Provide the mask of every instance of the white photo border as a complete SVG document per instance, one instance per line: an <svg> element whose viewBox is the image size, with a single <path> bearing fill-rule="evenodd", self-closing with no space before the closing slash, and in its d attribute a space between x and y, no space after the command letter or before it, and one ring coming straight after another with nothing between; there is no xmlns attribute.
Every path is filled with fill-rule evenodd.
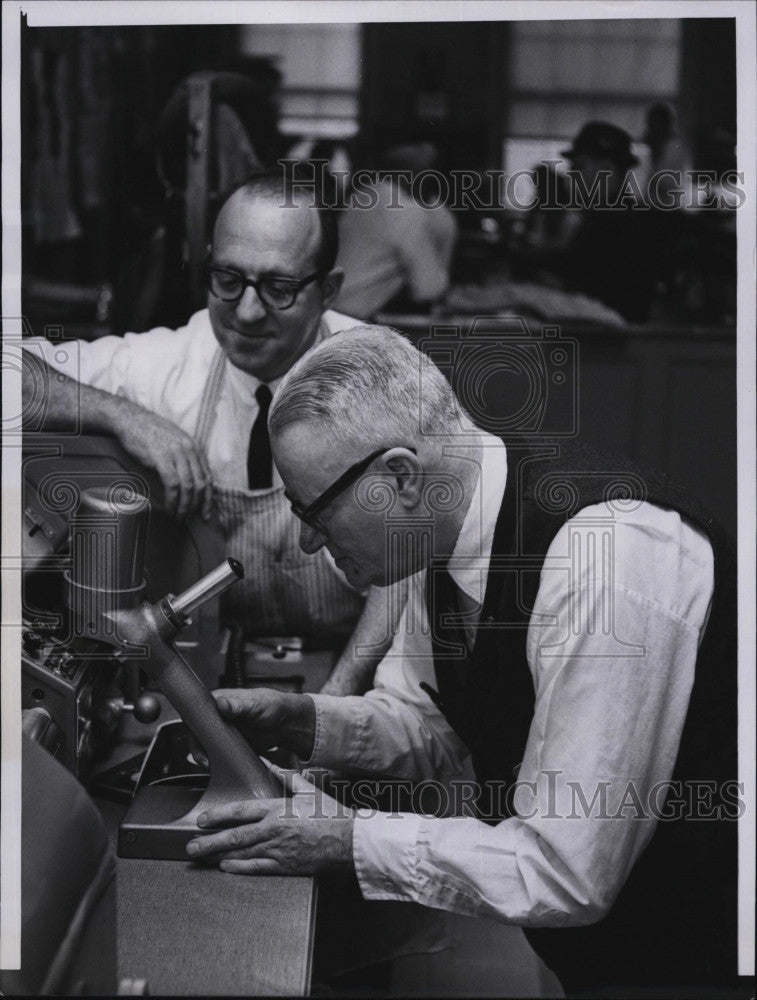
<svg viewBox="0 0 757 1000"><path fill-rule="evenodd" d="M678 0L620 2L616 0L534 0L530 3L441 0L432 5L422 1L358 2L351 0L313 0L309 2L239 0L209 4L204 0L164 0L159 6L126 0L69 0L66 4L47 0L4 0L2 7L2 175L3 259L2 300L3 334L13 335L21 314L20 111L20 14L26 13L29 26L162 24L329 23L414 21L678 18L736 18L738 169L743 172L747 210L738 213L737 362L739 585L739 774L746 806L739 833L739 975L754 975L755 795L755 702L756 605L755 567L757 509L755 467L757 436L755 327L756 168L755 5L732 0L717 2ZM4 624L21 621L21 449L13 446L2 448L2 654L0 839L0 969L20 968L21 741L20 628ZM6 363L3 355L3 419L20 411L20 377L16 367Z"/></svg>

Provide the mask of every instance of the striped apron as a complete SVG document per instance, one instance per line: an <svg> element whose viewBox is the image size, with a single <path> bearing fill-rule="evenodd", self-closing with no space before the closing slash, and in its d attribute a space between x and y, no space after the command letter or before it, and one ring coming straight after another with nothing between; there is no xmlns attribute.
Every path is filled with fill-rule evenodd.
<svg viewBox="0 0 757 1000"><path fill-rule="evenodd" d="M227 591L221 599L221 620L226 627L240 626L248 637L267 636L296 636L312 640L319 646L341 646L349 636L362 609L363 598L351 589L335 568L324 547L312 556L304 553L299 545L299 522L291 512L283 487L279 485L263 491L214 486L214 507L224 533L227 554L239 560L244 567L245 578ZM195 435L195 442L205 451L226 373L227 358L219 346L213 360L201 403Z"/></svg>

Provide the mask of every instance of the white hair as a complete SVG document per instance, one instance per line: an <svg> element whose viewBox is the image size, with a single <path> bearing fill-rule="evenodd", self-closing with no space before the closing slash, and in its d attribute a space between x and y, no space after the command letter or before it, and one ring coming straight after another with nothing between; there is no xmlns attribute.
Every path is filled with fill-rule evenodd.
<svg viewBox="0 0 757 1000"><path fill-rule="evenodd" d="M275 396L269 416L271 433L280 432L286 426L300 421L313 422L341 443L359 441L365 448L413 444L426 435L442 435L458 432L470 420L440 370L405 338L389 327L362 325L335 334L304 355L284 377Z"/></svg>

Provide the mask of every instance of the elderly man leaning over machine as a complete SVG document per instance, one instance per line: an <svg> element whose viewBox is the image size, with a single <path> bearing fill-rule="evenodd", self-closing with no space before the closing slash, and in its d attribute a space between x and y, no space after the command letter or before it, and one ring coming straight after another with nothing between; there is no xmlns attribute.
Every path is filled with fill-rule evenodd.
<svg viewBox="0 0 757 1000"><path fill-rule="evenodd" d="M528 939L572 996L728 996L736 981L736 818L741 814L736 760L735 577L729 541L706 511L663 475L641 470L573 442L504 440L477 429L440 372L402 337L384 328L361 327L338 334L300 359L280 388L270 416L271 443L308 553L327 546L353 585L387 585L408 576L408 599L393 647L377 669L374 688L362 697L332 698L260 690L219 692L218 707L258 744L291 747L306 765L337 768L363 777L359 808L350 810L292 773L292 800L233 802L198 819L209 831L187 846L191 856L217 859L224 870L241 873L345 872L359 884L367 908L392 900L525 928ZM439 802L457 775L461 792L452 816L381 807L366 774L431 784ZM426 980L431 989L459 992L454 969L475 970L477 962L466 949L433 958L444 974ZM488 936L489 952L477 961L495 963Z"/></svg>
<svg viewBox="0 0 757 1000"><path fill-rule="evenodd" d="M193 315L185 327L175 331L164 328L76 345L62 365L56 359L56 348L37 337L27 343L50 364L71 376L61 383L57 378L45 378L46 406L45 431L69 426L76 412L83 432L111 434L142 464L157 471L164 485L166 508L183 518L195 512L220 519L228 552L244 562L246 577L222 605L223 620L247 637L299 636L320 648L340 649L353 634L325 689L336 694L366 690L392 630L389 608L403 601L399 588L390 601L376 589L365 590L351 586L325 549L310 556L299 549L297 521L289 511L279 474L272 462L267 429L268 406L281 378L309 348L355 321L330 310L343 278L335 265L338 237L332 211L314 204L313 193L291 192L283 171L257 174L229 195L217 215L207 270L208 308ZM24 366L24 393L38 392L31 366ZM356 647L375 647L375 655L353 656Z"/></svg>

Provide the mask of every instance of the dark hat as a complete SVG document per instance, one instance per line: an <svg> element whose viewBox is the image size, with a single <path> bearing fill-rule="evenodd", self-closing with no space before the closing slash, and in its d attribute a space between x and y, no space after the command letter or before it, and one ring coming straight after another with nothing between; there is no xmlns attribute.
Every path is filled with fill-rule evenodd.
<svg viewBox="0 0 757 1000"><path fill-rule="evenodd" d="M609 123L601 122L590 122L582 128L570 149L561 151L561 155L569 159L574 159L577 155L586 154L592 156L609 159L616 163L621 169L637 165L639 161L631 151L631 139L628 133L622 129Z"/></svg>

